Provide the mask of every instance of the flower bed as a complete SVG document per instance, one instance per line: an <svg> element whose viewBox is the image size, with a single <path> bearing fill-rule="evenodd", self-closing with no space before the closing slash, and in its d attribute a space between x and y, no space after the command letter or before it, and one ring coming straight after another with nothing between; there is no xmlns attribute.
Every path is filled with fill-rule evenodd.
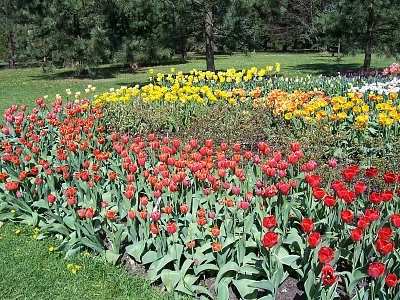
<svg viewBox="0 0 400 300"><path fill-rule="evenodd" d="M398 184L399 174L388 172L381 174L374 167L351 166L342 170L340 178L333 178L333 171L337 168L335 159L327 162L331 174L325 182L315 173L318 168L317 162L305 159L299 143L293 141L287 154L271 150L267 143L261 142L255 151L249 151L239 144L216 143L207 139L203 145L194 139L185 144L177 139L158 139L152 134L145 138L106 133L101 108L84 99L71 103L59 99L49 107L40 99L36 99L37 108L29 115L23 107L12 106L6 113L7 125L1 128L0 218L39 226L43 230L38 239L47 233L60 234L64 237L63 246L69 255L85 247L105 256L110 262L117 262L125 251L137 261L148 266L150 281L162 281L167 289L197 297L213 297L200 283L203 278L214 277L218 299L228 299L228 286L234 286L242 297L272 299L281 283L290 275L303 281L307 297L314 299L336 298L339 284L349 295L356 289L360 299L367 293L392 300L398 298L399 254L399 229L400 225Z"/></svg>

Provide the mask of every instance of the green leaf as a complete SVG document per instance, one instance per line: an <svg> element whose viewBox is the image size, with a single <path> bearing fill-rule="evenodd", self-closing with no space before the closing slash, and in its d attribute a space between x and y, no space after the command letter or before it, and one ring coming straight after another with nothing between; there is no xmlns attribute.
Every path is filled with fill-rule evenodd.
<svg viewBox="0 0 400 300"><path fill-rule="evenodd" d="M110 203L111 203L112 195L112 193L111 192L107 192L102 195L102 200L107 202Z"/></svg>
<svg viewBox="0 0 400 300"><path fill-rule="evenodd" d="M141 240L143 241L136 242L126 247L126 252L130 255L138 262L140 262L140 260L141 256L144 251L145 247L145 241Z"/></svg>
<svg viewBox="0 0 400 300"><path fill-rule="evenodd" d="M349 280L350 282L347 290L349 294L350 294L355 287L356 287L359 282L368 276L367 272L368 266L364 266L362 267L357 269L352 272L351 278L349 275Z"/></svg>
<svg viewBox="0 0 400 300"><path fill-rule="evenodd" d="M255 281L254 280L242 278L243 279L233 280L232 281L233 283L236 287L240 294L243 299L256 299L257 297L258 290L254 287L250 286L251 283Z"/></svg>
<svg viewBox="0 0 400 300"><path fill-rule="evenodd" d="M236 272L240 269L237 263L235 262L229 261L231 262L228 262L220 268L220 269L217 275L215 283L215 286L218 286L220 281L224 274L230 271L234 271Z"/></svg>
<svg viewBox="0 0 400 300"><path fill-rule="evenodd" d="M68 231L67 227L66 227L62 224L56 223L53 223L43 226L43 230L50 232L56 232L61 234L65 236L67 236L69 235L69 231Z"/></svg>
<svg viewBox="0 0 400 300"><path fill-rule="evenodd" d="M105 257L107 261L108 262L114 265L115 265L120 257L120 254L115 253L115 252L110 250L106 250L105 255Z"/></svg>
<svg viewBox="0 0 400 300"><path fill-rule="evenodd" d="M0 214L0 220L7 220L12 218L13 216L13 214L11 213L4 213Z"/></svg>
<svg viewBox="0 0 400 300"><path fill-rule="evenodd" d="M217 264L211 264L207 263L209 264L203 264L199 266L194 268L195 274L197 275L206 270L216 270L216 271L220 269L215 265Z"/></svg>
<svg viewBox="0 0 400 300"><path fill-rule="evenodd" d="M248 284L252 287L260 289L267 290L274 294L275 292L275 286L268 280L262 280L260 281L253 281L252 283Z"/></svg>
<svg viewBox="0 0 400 300"><path fill-rule="evenodd" d="M192 259L187 259L183 264L180 270L181 270L182 277L183 275L184 277L190 267L194 262Z"/></svg>
<svg viewBox="0 0 400 300"><path fill-rule="evenodd" d="M49 207L49 202L43 199L42 200L36 201L32 203L33 204L31 205L36 207L48 209Z"/></svg>
<svg viewBox="0 0 400 300"><path fill-rule="evenodd" d="M225 300L229 299L229 284L232 280L232 278L228 277L224 277L226 278L222 278L222 279L218 284L214 283L217 288L217 300Z"/></svg>
<svg viewBox="0 0 400 300"><path fill-rule="evenodd" d="M278 255L281 253L278 253L277 258L282 263L280 264L289 266L299 258L301 257L297 255Z"/></svg>
<svg viewBox="0 0 400 300"><path fill-rule="evenodd" d="M150 281L152 282L156 281L159 277L160 276L159 274L167 264L175 260L175 258L170 255L167 254L151 264L149 268L149 272L148 273Z"/></svg>
<svg viewBox="0 0 400 300"><path fill-rule="evenodd" d="M152 263L158 259L158 257L157 252L153 251L148 251L143 255L142 259L142 263L145 264L147 264Z"/></svg>
<svg viewBox="0 0 400 300"><path fill-rule="evenodd" d="M204 294L208 296L209 296L212 300L213 296L209 291L208 289L207 289L203 286L197 285L193 285L193 289L199 293Z"/></svg>
<svg viewBox="0 0 400 300"><path fill-rule="evenodd" d="M240 268L239 272L242 274L258 274L260 273L259 269L256 268L247 264L245 264L241 267Z"/></svg>
<svg viewBox="0 0 400 300"><path fill-rule="evenodd" d="M181 278L181 272L179 271L173 271L168 269L164 269L161 273L161 279L167 289L168 292L172 292L173 291L180 280Z"/></svg>
<svg viewBox="0 0 400 300"><path fill-rule="evenodd" d="M74 230L76 230L76 225L75 223L76 219L72 216L65 216L63 219L64 224L70 228Z"/></svg>
<svg viewBox="0 0 400 300"><path fill-rule="evenodd" d="M309 300L313 298L314 291L314 285L315 279L314 270L310 270L307 275L307 279L304 286L306 294Z"/></svg>
<svg viewBox="0 0 400 300"><path fill-rule="evenodd" d="M87 238L89 237L84 237L81 239L81 243L91 249L92 249L98 253L99 253L103 256L105 255L105 251L103 247L97 243L95 243L92 241Z"/></svg>

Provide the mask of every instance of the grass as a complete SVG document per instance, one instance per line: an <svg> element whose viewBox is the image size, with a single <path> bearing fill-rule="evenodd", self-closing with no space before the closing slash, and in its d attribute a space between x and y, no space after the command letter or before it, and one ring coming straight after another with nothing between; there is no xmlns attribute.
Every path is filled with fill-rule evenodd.
<svg viewBox="0 0 400 300"><path fill-rule="evenodd" d="M0 299L4 300L13 299L39 299L43 300L70 299L141 299L174 299L172 295L163 293L151 287L145 279L137 276L132 276L120 267L111 266L100 260L80 256L71 261L62 260L59 254L49 252L49 247L54 246L55 241L49 238L41 241L35 240L32 236L34 228L17 226L11 223L6 223L0 229ZM71 272L72 268L68 269L68 264L78 265L83 267L75 273ZM21 230L20 234L16 235L16 230Z"/></svg>
<svg viewBox="0 0 400 300"><path fill-rule="evenodd" d="M81 91L89 84L97 87L97 91L101 92L113 87L118 87L123 85L130 86L147 83L150 68L128 69L122 69L117 66L106 65L101 67L96 70L98 74L95 78L75 78L71 69L58 69L48 73L44 73L41 68L33 68L10 70L0 68L0 112L13 104L27 104L28 108L32 108L34 99L48 95L52 98L57 94L65 95L65 89L70 88L72 92ZM263 53L249 53L251 54L217 55L215 63L218 70L225 70L233 67L237 69L255 67L260 68L270 65L274 66L276 62L281 63L281 74L292 77L323 74L332 75L338 72L357 71L362 70L363 55L346 56L339 62L328 54L317 53L299 54ZM195 56L186 63L180 63L154 67L155 73L169 73L172 66L178 71L187 72L193 69L205 69L205 56ZM371 69L382 69L389 66L393 62L394 58L380 57L373 55Z"/></svg>

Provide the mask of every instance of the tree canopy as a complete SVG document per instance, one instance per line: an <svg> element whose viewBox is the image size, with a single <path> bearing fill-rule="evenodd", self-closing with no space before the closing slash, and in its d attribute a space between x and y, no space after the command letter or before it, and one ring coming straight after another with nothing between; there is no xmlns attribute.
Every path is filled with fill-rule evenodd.
<svg viewBox="0 0 400 300"><path fill-rule="evenodd" d="M92 67L102 63L118 63L131 66L156 64L167 61L174 55L179 55L184 61L188 56L188 52L192 51L205 53L207 58L206 68L210 70L215 69L213 57L215 51L221 52L278 50L282 51L304 49L340 49L342 53L361 52L365 53L364 69L370 68L372 52L395 55L399 53L400 45L400 2L396 0L335 0L328 2L320 0L174 0L73 0L69 1L55 0L44 1L40 0L0 0L0 57L7 60L9 66L34 64L46 67L57 66L74 66L78 73L84 73Z"/></svg>

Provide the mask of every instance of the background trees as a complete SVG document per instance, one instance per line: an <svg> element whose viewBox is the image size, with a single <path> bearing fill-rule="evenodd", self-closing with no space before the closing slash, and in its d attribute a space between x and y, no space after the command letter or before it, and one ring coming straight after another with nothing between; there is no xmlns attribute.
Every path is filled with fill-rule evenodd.
<svg viewBox="0 0 400 300"><path fill-rule="evenodd" d="M398 54L400 47L400 3L396 0L335 0L328 2L320 0L226 0L222 1L210 0L98 0L73 0L69 1L53 0L46 1L38 0L0 0L0 56L8 62L9 67L27 64L41 65L45 67L58 66L72 66L81 74L86 72L98 64L113 62L135 67L142 64L151 65L167 61L175 54L185 61L191 51L206 53L207 69L214 70L213 57L214 51L231 53L235 51L246 51L317 49L337 51L339 46L342 53L365 52L364 68L369 69L372 51L387 54Z"/></svg>

